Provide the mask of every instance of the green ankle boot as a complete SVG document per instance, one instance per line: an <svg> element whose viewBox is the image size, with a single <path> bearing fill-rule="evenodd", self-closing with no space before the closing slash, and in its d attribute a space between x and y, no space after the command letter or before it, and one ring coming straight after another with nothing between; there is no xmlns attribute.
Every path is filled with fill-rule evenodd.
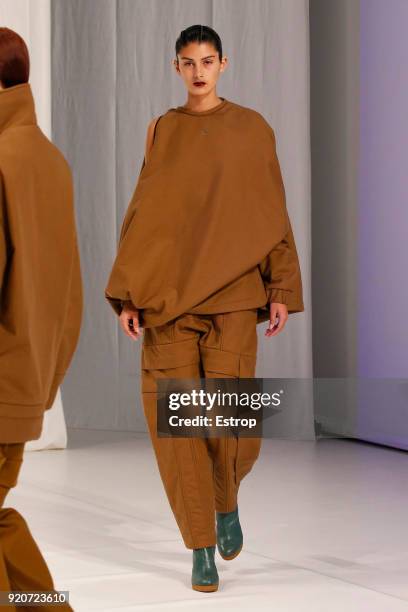
<svg viewBox="0 0 408 612"><path fill-rule="evenodd" d="M226 513L216 512L217 547L222 558L226 560L233 560L240 552L243 545L243 535L238 514L238 506L234 511Z"/></svg>
<svg viewBox="0 0 408 612"><path fill-rule="evenodd" d="M194 590L206 592L216 591L218 589L219 579L217 570L214 559L215 550L215 546L193 549L192 587Z"/></svg>

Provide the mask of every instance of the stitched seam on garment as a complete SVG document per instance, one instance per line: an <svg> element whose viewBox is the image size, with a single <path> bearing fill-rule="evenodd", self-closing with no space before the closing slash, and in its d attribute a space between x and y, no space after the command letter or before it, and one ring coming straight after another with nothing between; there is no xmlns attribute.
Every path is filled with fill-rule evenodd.
<svg viewBox="0 0 408 612"><path fill-rule="evenodd" d="M233 304L248 303L253 304L254 300L248 298L241 300L237 300L225 302L223 302L219 304L215 303L211 305L213 306L222 307L226 305ZM187 312L187 314L199 314L197 313L193 313ZM258 308L257 306L253 306L252 308ZM212 313L213 314L220 314L218 313ZM196 306L199 307L199 305ZM210 313L208 313L208 314L212 314Z"/></svg>
<svg viewBox="0 0 408 612"><path fill-rule="evenodd" d="M28 416L27 415L19 416L0 415L0 423L3 421L31 421L36 421L42 419L44 416L44 411Z"/></svg>
<svg viewBox="0 0 408 612"><path fill-rule="evenodd" d="M236 455L234 464L235 472L235 482L237 487L239 481L237 476L237 472L239 464L238 457L239 459L239 443L240 439L239 430L237 433L237 438ZM241 365L241 359L239 359L238 370L238 379L242 378L241 377L242 370Z"/></svg>
<svg viewBox="0 0 408 612"><path fill-rule="evenodd" d="M225 326L226 322L225 319L225 315L223 312L222 317L222 326L220 340L220 350L223 350L223 339Z"/></svg>
<svg viewBox="0 0 408 612"><path fill-rule="evenodd" d="M155 343L150 343L148 344L144 343L144 346L162 346L176 344L180 344L188 342L191 342L195 339L193 338L189 338L185 340L178 341L172 342L174 341Z"/></svg>
<svg viewBox="0 0 408 612"><path fill-rule="evenodd" d="M290 289L286 288L286 289L281 287L267 286L266 289L269 290L277 290L285 292L292 293L293 291L293 289Z"/></svg>
<svg viewBox="0 0 408 612"><path fill-rule="evenodd" d="M219 374L219 376L215 378L225 378L225 374L226 374L228 378L238 379L239 378L238 376L234 374L230 374L230 371L226 372L220 371L220 369L219 368L213 369L212 370L210 365L209 367L206 368L206 371L214 373Z"/></svg>
<svg viewBox="0 0 408 612"><path fill-rule="evenodd" d="M171 366L169 366L158 368L152 368L160 371L169 370L169 369L178 368L190 365L194 365L198 363L198 361L195 357L194 359L195 360L187 363L183 361L182 363L176 362L178 363L174 363L174 359Z"/></svg>
<svg viewBox="0 0 408 612"><path fill-rule="evenodd" d="M237 438L237 442L236 455L234 461L234 475L235 485L237 488L238 484L238 478L237 476L238 460L239 444L240 438L238 434Z"/></svg>
<svg viewBox="0 0 408 612"><path fill-rule="evenodd" d="M31 407L36 406L40 406L40 408L43 404L43 402L30 403L20 402L10 402L0 401L0 405L4 405L21 406L29 406Z"/></svg>
<svg viewBox="0 0 408 612"><path fill-rule="evenodd" d="M194 469L196 476L198 482L201 483L200 473L198 469L198 463L195 450L194 442L194 438L189 438L192 455L194 464ZM202 497L201 487L199 485L199 493L201 504L201 508L205 508L205 502Z"/></svg>
<svg viewBox="0 0 408 612"><path fill-rule="evenodd" d="M144 366L143 370L145 370L149 372L156 371L162 372L170 369L174 369L190 365L194 365L198 363L197 357L193 359L195 360L187 363L183 361L182 363L176 362L178 363L174 363L174 358L172 361L172 365L168 366L157 367L158 360L155 360L155 362L154 366L149 368L149 367Z"/></svg>
<svg viewBox="0 0 408 612"><path fill-rule="evenodd" d="M257 353L248 354L246 353L240 352L228 351L227 349L223 349L215 347L209 347L205 345L201 345L210 350L215 350L224 352L235 355L241 356L256 357Z"/></svg>
<svg viewBox="0 0 408 612"><path fill-rule="evenodd" d="M172 441L171 448L172 446L173 453L175 457L177 466L178 478L180 486L180 490L187 518L187 523L193 548L195 548L195 541L192 530L191 526L192 524L190 512L186 500L184 488L184 484L183 480L182 473L178 459L178 457L175 446L174 437L171 437Z"/></svg>
<svg viewBox="0 0 408 612"><path fill-rule="evenodd" d="M225 445L224 443L225 451L224 455L225 465L225 475L226 473L225 480L225 500L227 508L228 510L229 506L229 486L228 466L229 468L228 461L228 436L226 436L225 439Z"/></svg>

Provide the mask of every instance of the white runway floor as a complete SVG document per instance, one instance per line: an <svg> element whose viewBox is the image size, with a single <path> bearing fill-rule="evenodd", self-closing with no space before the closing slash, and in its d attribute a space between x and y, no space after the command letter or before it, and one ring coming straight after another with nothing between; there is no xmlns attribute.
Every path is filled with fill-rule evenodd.
<svg viewBox="0 0 408 612"><path fill-rule="evenodd" d="M70 591L70 603L76 612L155 611L179 610L309 612L408 612L408 456L405 452L355 441L333 440L314 442L264 440L260 458L241 486L239 506L244 535L244 550L235 560L224 561L215 553L221 585L216 593L197 593L190 586L192 552L184 547L162 487L149 439L145 435L69 429L69 449L59 451L26 452L18 486L10 492L5 505L16 507L26 519L53 573L56 588Z"/></svg>

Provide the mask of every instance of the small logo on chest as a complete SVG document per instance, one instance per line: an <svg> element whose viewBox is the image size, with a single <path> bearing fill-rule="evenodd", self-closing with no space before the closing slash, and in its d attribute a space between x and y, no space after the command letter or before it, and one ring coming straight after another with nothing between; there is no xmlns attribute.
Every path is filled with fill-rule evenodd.
<svg viewBox="0 0 408 612"><path fill-rule="evenodd" d="M201 128L200 134L201 133L203 135L208 135L209 132L207 128Z"/></svg>

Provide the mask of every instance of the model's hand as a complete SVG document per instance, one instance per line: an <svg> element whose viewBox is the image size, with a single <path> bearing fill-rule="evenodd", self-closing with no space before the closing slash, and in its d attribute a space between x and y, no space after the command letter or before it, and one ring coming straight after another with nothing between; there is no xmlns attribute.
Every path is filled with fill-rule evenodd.
<svg viewBox="0 0 408 612"><path fill-rule="evenodd" d="M285 325L288 318L288 312L286 304L283 304L275 302L270 302L270 322L269 327L264 334L269 337L271 336L275 336L280 333L283 329ZM278 321L275 320L278 319Z"/></svg>
<svg viewBox="0 0 408 612"><path fill-rule="evenodd" d="M138 310L136 309L131 301L124 302L122 311L119 317L120 323L122 328L126 335L127 335L134 340L137 340L142 333L142 329L139 324L139 317Z"/></svg>

